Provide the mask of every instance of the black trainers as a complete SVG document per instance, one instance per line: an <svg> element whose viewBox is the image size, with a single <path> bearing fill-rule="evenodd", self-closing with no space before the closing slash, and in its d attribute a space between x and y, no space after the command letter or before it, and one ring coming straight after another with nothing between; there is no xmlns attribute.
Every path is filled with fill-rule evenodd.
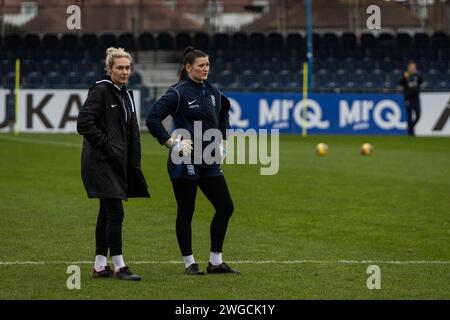
<svg viewBox="0 0 450 320"><path fill-rule="evenodd" d="M97 272L94 267L92 274L92 278L112 278L114 274L114 273L108 265L106 265L104 270Z"/></svg>
<svg viewBox="0 0 450 320"><path fill-rule="evenodd" d="M210 261L208 264L207 271L207 273L211 274L220 273L232 273L239 274L240 272L236 270L231 268L230 266L223 262L221 264L217 265L212 265Z"/></svg>
<svg viewBox="0 0 450 320"><path fill-rule="evenodd" d="M121 280L126 280L137 281L141 280L141 277L137 275L134 274L128 266L124 266L114 273L114 278Z"/></svg>
<svg viewBox="0 0 450 320"><path fill-rule="evenodd" d="M194 263L185 269L185 274L190 275L205 275L205 273L204 272L200 270L199 265L195 263Z"/></svg>

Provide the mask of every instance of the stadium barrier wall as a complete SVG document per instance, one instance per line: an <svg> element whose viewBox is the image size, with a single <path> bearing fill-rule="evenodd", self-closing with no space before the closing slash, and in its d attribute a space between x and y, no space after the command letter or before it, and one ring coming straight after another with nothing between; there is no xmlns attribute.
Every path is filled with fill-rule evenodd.
<svg viewBox="0 0 450 320"><path fill-rule="evenodd" d="M19 132L64 133L71 133L76 132L76 121L79 110L86 99L88 91L84 90L43 89L21 89L19 96L19 104L17 117L18 123L17 123ZM10 91L0 90L0 131L8 131L7 119L8 107L6 96ZM135 105L140 107L140 99L141 95L139 90L133 90L134 95ZM140 108L136 108L138 120L140 117Z"/></svg>
<svg viewBox="0 0 450 320"><path fill-rule="evenodd" d="M450 136L450 92L444 92L440 93L421 93L421 116L415 130L417 135L424 136Z"/></svg>
<svg viewBox="0 0 450 320"><path fill-rule="evenodd" d="M272 93L255 93L227 92L226 94L231 100L231 106L230 121L233 127L244 129L279 129L281 133L288 133L301 134L302 124L302 110L307 107L307 119L306 126L309 134L364 134L387 135L406 135L407 130L406 115L403 96L399 94L310 94L307 101L302 101L302 94ZM416 128L416 134L423 136L437 135L444 136L450 136L450 92L444 93L422 93L420 98L422 114Z"/></svg>
<svg viewBox="0 0 450 320"><path fill-rule="evenodd" d="M406 114L402 95L396 94L310 94L307 101L302 99L302 94L276 93L259 93L225 92L231 101L230 122L234 129L279 129L281 133L301 134L302 124L302 113L306 105L307 110L306 125L309 134L363 134L402 135L406 134ZM40 132L71 133L76 132L76 120L78 112L87 95L87 90L33 89L25 89L20 91L18 114L18 128L20 132ZM425 93L421 94L422 115L416 129L417 135L429 135L450 136L450 92L444 93ZM9 90L0 89L0 131L9 131L7 119L12 107L7 105L7 97ZM136 107L140 105L141 96L139 90L134 90ZM138 117L139 119L141 110L137 107Z"/></svg>

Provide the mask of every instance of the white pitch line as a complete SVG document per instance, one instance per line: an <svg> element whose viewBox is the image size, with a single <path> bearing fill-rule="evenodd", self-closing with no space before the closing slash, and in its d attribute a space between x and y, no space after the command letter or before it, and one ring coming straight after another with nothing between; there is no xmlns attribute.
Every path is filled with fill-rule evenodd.
<svg viewBox="0 0 450 320"><path fill-rule="evenodd" d="M278 260L237 260L235 261L226 261L232 264L386 264L409 265L450 265L450 261L428 260L409 261L381 260ZM68 265L89 264L93 264L95 261L89 261L83 260L85 261L0 261L0 266L17 265ZM176 260L169 260L165 261L130 261L129 264L182 264L182 261ZM196 261L199 263L206 263L206 261Z"/></svg>

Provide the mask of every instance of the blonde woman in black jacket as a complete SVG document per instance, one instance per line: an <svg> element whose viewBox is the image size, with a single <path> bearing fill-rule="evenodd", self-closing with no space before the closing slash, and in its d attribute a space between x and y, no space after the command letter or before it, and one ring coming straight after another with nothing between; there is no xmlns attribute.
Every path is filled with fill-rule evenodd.
<svg viewBox="0 0 450 320"><path fill-rule="evenodd" d="M92 277L97 278L112 277L123 280L140 280L140 277L134 274L125 263L122 254L122 224L124 217L124 211L122 201L132 197L149 197L146 182L140 167L141 156L140 143L140 135L132 91L127 90L126 84L131 73L131 67L132 59L130 54L120 48L109 48L106 52L106 75L95 83L90 89L87 98L78 115L77 127L78 133L84 136L81 164L82 180L89 198L99 198L100 206L96 228L96 252L95 263ZM107 264L108 249L114 265L114 272Z"/></svg>

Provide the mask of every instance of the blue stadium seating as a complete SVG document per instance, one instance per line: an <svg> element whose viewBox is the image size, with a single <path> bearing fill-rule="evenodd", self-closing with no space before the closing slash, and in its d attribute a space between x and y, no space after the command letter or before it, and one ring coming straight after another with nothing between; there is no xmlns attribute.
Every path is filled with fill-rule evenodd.
<svg viewBox="0 0 450 320"><path fill-rule="evenodd" d="M191 44L206 51L211 57L211 80L227 88L236 88L242 86L247 89L269 88L273 89L296 88L302 84L301 72L306 56L306 41L302 33L290 33L286 35L276 32L266 34L261 32L246 33L238 32L233 34L219 33L212 35L202 32L193 33L185 32L174 33L164 32L157 34L145 32L135 38L132 33L102 35L69 33L60 35L54 34L8 34L0 38L0 61L1 83L10 85L16 57L22 59L23 84L27 86L41 85L48 81L48 85L55 87L59 84L68 86L75 75L69 76L70 72L76 72L80 82L90 86L93 80L103 73L104 49L110 46L120 46L130 50L181 50ZM341 35L330 32L322 34L313 33L314 55L314 64L313 71L315 87L319 90L326 89L356 90L367 85L372 89L395 90L409 59L417 60L419 70L425 75L427 90L442 90L449 87L450 40L448 34L441 32L430 34L421 32L412 34L404 32L394 34L383 32L378 35L371 33L365 33L358 37L353 33L346 32ZM138 87L143 82L138 75L133 75L129 82ZM62 81L58 81L59 75L63 77Z"/></svg>

